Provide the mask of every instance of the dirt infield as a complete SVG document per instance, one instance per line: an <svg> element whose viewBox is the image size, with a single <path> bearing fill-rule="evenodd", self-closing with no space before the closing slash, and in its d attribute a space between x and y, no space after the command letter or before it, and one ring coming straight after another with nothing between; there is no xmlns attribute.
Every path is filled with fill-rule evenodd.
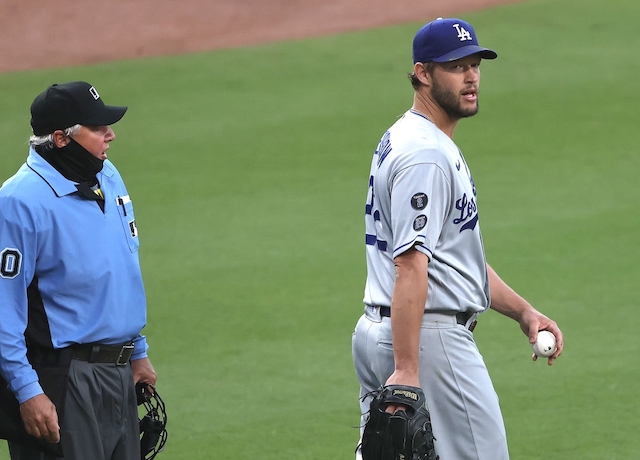
<svg viewBox="0 0 640 460"><path fill-rule="evenodd" d="M0 0L0 72L97 63L116 59L178 54L338 33L401 23L427 21L439 16L449 16L506 3L513 3L518 0L199 0L112 0L108 2L93 0L58 0L54 2L43 2L39 0Z"/></svg>

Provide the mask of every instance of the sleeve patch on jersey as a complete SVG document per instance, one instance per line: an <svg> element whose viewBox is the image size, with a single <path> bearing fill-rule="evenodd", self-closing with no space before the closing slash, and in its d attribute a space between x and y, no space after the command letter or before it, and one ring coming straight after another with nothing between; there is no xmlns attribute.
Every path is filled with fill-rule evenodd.
<svg viewBox="0 0 640 460"><path fill-rule="evenodd" d="M420 210L425 209L428 203L428 196L424 193L420 192L413 195L411 199L411 205L413 209L418 210Z"/></svg>
<svg viewBox="0 0 640 460"><path fill-rule="evenodd" d="M423 215L419 215L414 219L413 226L414 231L418 231L422 229L426 226L427 222L427 216Z"/></svg>
<svg viewBox="0 0 640 460"><path fill-rule="evenodd" d="M14 248L5 248L0 254L0 277L5 278L11 279L16 277L20 273L21 267L22 253L21 255L20 251Z"/></svg>

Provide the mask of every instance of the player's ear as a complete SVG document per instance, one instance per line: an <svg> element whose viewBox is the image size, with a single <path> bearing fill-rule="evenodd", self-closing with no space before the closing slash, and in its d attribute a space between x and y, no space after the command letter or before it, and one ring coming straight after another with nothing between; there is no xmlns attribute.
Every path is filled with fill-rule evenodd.
<svg viewBox="0 0 640 460"><path fill-rule="evenodd" d="M431 75L427 69L427 63L416 62L414 66L414 73L421 83L427 86L431 87Z"/></svg>
<svg viewBox="0 0 640 460"><path fill-rule="evenodd" d="M70 141L68 136L66 136L62 130L56 130L52 135L54 144L57 148L61 148L67 145Z"/></svg>

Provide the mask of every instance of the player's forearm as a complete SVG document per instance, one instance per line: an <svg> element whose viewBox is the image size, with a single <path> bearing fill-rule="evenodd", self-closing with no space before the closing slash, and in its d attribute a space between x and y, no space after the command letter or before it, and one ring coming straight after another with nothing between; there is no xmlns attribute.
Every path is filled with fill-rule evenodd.
<svg viewBox="0 0 640 460"><path fill-rule="evenodd" d="M427 256L415 250L411 250L404 254L399 256L395 260L396 276L393 293L391 309L391 319L394 356L396 372L418 379L418 364L420 333L427 293Z"/></svg>
<svg viewBox="0 0 640 460"><path fill-rule="evenodd" d="M494 270L487 263L487 268L489 277L489 281L491 301L491 308L500 313L517 321L519 321L525 313L533 309L531 305L504 282Z"/></svg>

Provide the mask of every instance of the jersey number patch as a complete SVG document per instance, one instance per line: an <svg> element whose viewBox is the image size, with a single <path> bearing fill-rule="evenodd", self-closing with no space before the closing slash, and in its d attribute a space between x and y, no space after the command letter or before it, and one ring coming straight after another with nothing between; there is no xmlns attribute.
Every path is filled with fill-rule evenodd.
<svg viewBox="0 0 640 460"><path fill-rule="evenodd" d="M374 220L374 227L379 223L380 219L380 214L375 205L374 182L374 176L372 175L369 180L369 194L365 208L365 212L366 216L371 216ZM378 239L377 234L371 234L367 233L365 239L366 245L375 246L382 251L387 251L387 242L383 240Z"/></svg>
<svg viewBox="0 0 640 460"><path fill-rule="evenodd" d="M21 266L22 254L17 249L11 248L5 248L0 254L0 276L4 278L15 278L20 272Z"/></svg>

